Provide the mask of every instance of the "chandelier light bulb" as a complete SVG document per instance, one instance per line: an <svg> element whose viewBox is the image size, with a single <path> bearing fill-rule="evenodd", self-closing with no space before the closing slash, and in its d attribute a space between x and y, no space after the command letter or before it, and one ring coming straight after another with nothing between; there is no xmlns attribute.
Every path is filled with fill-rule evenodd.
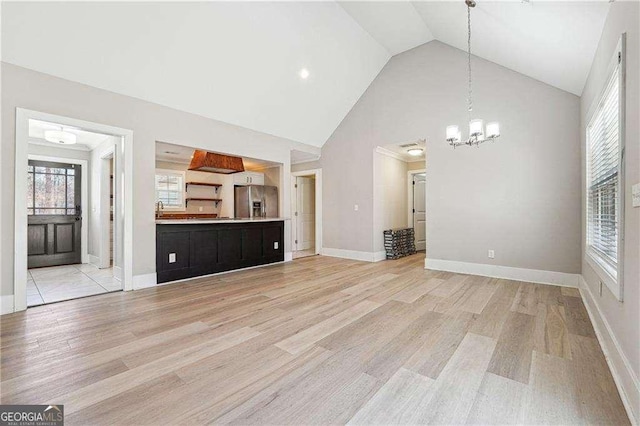
<svg viewBox="0 0 640 426"><path fill-rule="evenodd" d="M495 138L500 136L499 122L491 122L486 125L486 133L488 138Z"/></svg>
<svg viewBox="0 0 640 426"><path fill-rule="evenodd" d="M484 125L482 119L475 119L470 121L469 126L469 132L470 136L479 136L484 134L483 129Z"/></svg>
<svg viewBox="0 0 640 426"><path fill-rule="evenodd" d="M446 127L446 139L449 140L456 140L456 139L460 133L457 125L451 125Z"/></svg>

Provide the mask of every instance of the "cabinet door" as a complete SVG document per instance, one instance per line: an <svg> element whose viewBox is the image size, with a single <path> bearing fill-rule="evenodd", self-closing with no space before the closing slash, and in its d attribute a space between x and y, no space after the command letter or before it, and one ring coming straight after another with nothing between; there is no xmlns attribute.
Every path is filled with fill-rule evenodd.
<svg viewBox="0 0 640 426"><path fill-rule="evenodd" d="M240 173L236 173L233 178L234 184L241 185L264 185L265 179L263 173L255 172L242 172Z"/></svg>
<svg viewBox="0 0 640 426"><path fill-rule="evenodd" d="M161 240L159 246L160 250L157 254L157 262L159 271L166 271L186 268L190 267L190 232L186 231L180 232L168 232L159 234Z"/></svg>
<svg viewBox="0 0 640 426"><path fill-rule="evenodd" d="M233 176L233 183L239 185L244 185L248 183L248 176L246 172L242 172L240 173L235 173Z"/></svg>
<svg viewBox="0 0 640 426"><path fill-rule="evenodd" d="M263 242L262 228L258 227L253 227L242 230L242 260L245 261L262 259L263 255Z"/></svg>
<svg viewBox="0 0 640 426"><path fill-rule="evenodd" d="M218 260L220 264L239 262L242 258L241 246L242 242L241 229L227 229L218 231Z"/></svg>
<svg viewBox="0 0 640 426"><path fill-rule="evenodd" d="M282 233L282 226L266 226L262 229L263 235L263 251L265 257L270 257L280 255L284 252Z"/></svg>
<svg viewBox="0 0 640 426"><path fill-rule="evenodd" d="M195 231L191 233L191 262L192 266L215 266L218 261L218 231Z"/></svg>
<svg viewBox="0 0 640 426"><path fill-rule="evenodd" d="M262 173L254 172L250 172L250 183L253 185L264 185L265 180L264 178L264 174Z"/></svg>

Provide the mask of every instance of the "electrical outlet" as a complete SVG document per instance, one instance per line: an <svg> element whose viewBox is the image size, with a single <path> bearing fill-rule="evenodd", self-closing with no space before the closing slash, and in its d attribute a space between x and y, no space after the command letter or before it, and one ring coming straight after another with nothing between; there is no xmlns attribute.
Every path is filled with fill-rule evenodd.
<svg viewBox="0 0 640 426"><path fill-rule="evenodd" d="M493 259L495 258L495 254L494 250L488 250L488 258Z"/></svg>
<svg viewBox="0 0 640 426"><path fill-rule="evenodd" d="M354 211L358 211L359 209L359 208L358 204L355 204L354 207Z"/></svg>
<svg viewBox="0 0 640 426"><path fill-rule="evenodd" d="M279 242L275 241L273 245L274 245L274 249L277 250L279 247Z"/></svg>
<svg viewBox="0 0 640 426"><path fill-rule="evenodd" d="M169 253L169 257L168 262L171 263L175 263L176 261L176 253Z"/></svg>

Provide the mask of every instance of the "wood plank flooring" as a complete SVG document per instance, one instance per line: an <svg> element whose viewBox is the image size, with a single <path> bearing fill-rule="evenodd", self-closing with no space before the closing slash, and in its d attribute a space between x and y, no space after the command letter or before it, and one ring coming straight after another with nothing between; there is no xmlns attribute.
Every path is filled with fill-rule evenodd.
<svg viewBox="0 0 640 426"><path fill-rule="evenodd" d="M287 263L126 293L116 293L42 306L0 318L0 402L4 404L64 404L67 425L225 424L630 424L578 290L465 275L423 270L423 253L399 260L370 263L315 256Z"/></svg>

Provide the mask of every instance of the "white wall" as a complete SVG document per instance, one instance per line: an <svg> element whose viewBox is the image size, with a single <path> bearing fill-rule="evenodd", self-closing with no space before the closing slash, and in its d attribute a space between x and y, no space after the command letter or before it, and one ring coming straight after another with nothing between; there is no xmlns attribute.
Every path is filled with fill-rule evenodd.
<svg viewBox="0 0 640 426"><path fill-rule="evenodd" d="M435 41L393 57L323 147L321 161L324 174L324 247L367 252L375 251L373 236L374 185L367 177L373 174L373 158L369 154L375 147L410 140L426 138L427 174L427 216L429 220L427 240L430 258L571 273L580 273L580 222L581 194L580 177L579 98L573 95L474 56L474 116L501 122L502 135L499 141L476 148L463 147L454 150L444 141L446 125L457 123L464 130L466 126L467 68L465 52ZM495 250L495 259L487 259L487 249ZM359 211L354 211L353 204L359 204Z"/></svg>
<svg viewBox="0 0 640 426"><path fill-rule="evenodd" d="M67 149L54 146L49 146L31 143L29 143L28 154L33 155L39 155L53 157L65 158L83 160L89 161L91 156L90 151L73 149ZM91 178L90 170L88 171L83 171L83 173L89 173L89 181ZM90 163L88 168L91 168Z"/></svg>
<svg viewBox="0 0 640 426"><path fill-rule="evenodd" d="M407 163L392 157L374 151L374 170L373 174L374 190L374 226L373 230L374 252L378 253L384 250L384 242L383 231L387 229L407 227Z"/></svg>
<svg viewBox="0 0 640 426"><path fill-rule="evenodd" d="M314 161L307 162L292 164L291 166L291 170L292 172L296 172L310 170L319 169L323 166L321 166L321 162L320 160L316 160Z"/></svg>
<svg viewBox="0 0 640 426"><path fill-rule="evenodd" d="M273 186L280 187L280 180L281 166L273 166L275 167L270 167L258 170L255 170L261 173L264 173L265 177L265 185L269 186Z"/></svg>
<svg viewBox="0 0 640 426"><path fill-rule="evenodd" d="M408 171L415 170L420 170L425 169L426 165L426 161L423 159L424 160L416 161L412 161L408 163L407 164L407 169Z"/></svg>
<svg viewBox="0 0 640 426"><path fill-rule="evenodd" d="M597 101L607 77L607 69L621 34L627 32L626 101L626 147L625 184L626 204L624 210L625 232L624 255L624 302L619 302L613 294L603 285L603 294L599 296L599 278L586 261L582 260L582 273L586 282L589 298L593 296L593 302L608 324L613 338L617 343L605 340L603 345L611 344L609 353L610 359L625 385L625 391L633 408L636 419L640 419L640 390L637 385L640 374L640 208L633 208L631 204L631 185L640 182L640 143L639 138L640 100L640 5L636 2L616 2L610 4L610 9L594 60L581 100L581 126L583 179L581 188L585 188L586 141L585 130L589 119L587 115L593 103ZM582 252L584 254L586 230L586 205L583 197L582 220Z"/></svg>
<svg viewBox="0 0 640 426"><path fill-rule="evenodd" d="M317 155L320 149L314 147L172 109L144 101L54 77L2 62L2 129L1 137L2 163L0 173L2 177L1 195L3 200L14 200L15 124L15 110L19 107L133 130L133 198L133 239L135 246L133 257L133 275L155 273L155 227L154 206L155 142L160 141L281 163L285 181L289 181L291 149L295 149ZM2 240L0 244L2 255L0 295L13 295L13 242L14 212L12 202L8 201L2 205ZM290 214L290 188L282 186L284 217ZM290 252L290 221L285 221L285 252Z"/></svg>

